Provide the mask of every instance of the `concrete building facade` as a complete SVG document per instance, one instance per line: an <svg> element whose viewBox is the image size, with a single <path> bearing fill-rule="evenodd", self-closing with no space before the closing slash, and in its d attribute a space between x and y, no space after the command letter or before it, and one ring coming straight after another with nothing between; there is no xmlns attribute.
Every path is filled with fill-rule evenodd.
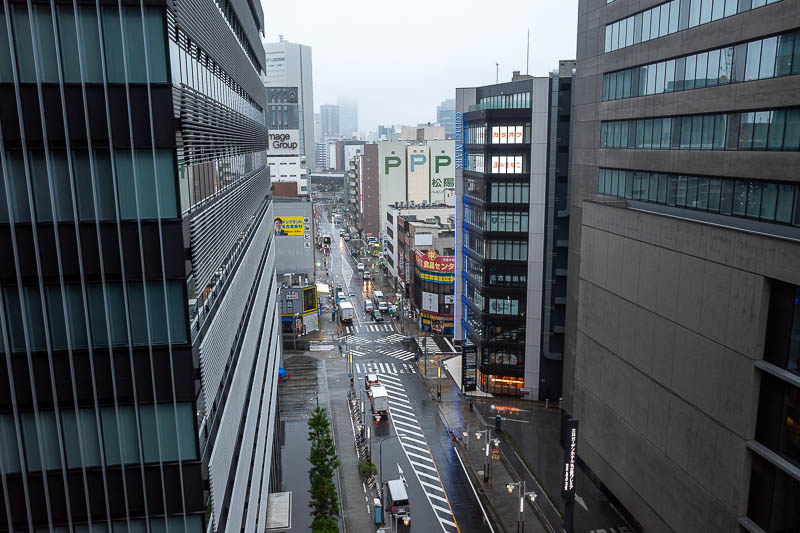
<svg viewBox="0 0 800 533"><path fill-rule="evenodd" d="M580 419L579 456L646 531L794 531L800 529L800 429L800 347L798 343L800 280L800 111L798 35L800 8L792 1L640 1L580 0L571 166L569 269L564 385L564 414Z"/></svg>
<svg viewBox="0 0 800 533"><path fill-rule="evenodd" d="M306 157L308 169L317 169L316 163L313 90L312 50L309 46L281 40L273 43L263 43L266 59L266 66L262 79L266 88L287 88L296 87L298 127L300 134L300 154Z"/></svg>

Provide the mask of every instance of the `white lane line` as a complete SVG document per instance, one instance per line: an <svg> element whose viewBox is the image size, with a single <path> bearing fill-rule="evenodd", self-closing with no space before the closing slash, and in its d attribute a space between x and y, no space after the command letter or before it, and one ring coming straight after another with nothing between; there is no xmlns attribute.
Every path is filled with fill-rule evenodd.
<svg viewBox="0 0 800 533"><path fill-rule="evenodd" d="M389 385L385 383L381 383L383 384L381 385L389 391L400 396L407 401L407 396L403 393L401 389L393 385Z"/></svg>
<svg viewBox="0 0 800 533"><path fill-rule="evenodd" d="M418 422L416 418L407 416L404 414L400 414L395 411L397 410L393 410L391 415L402 420L405 420L418 424Z"/></svg>
<svg viewBox="0 0 800 533"><path fill-rule="evenodd" d="M413 411L406 404L397 403L393 400L389 400L389 404L392 409L398 410L405 414L415 415Z"/></svg>
<svg viewBox="0 0 800 533"><path fill-rule="evenodd" d="M448 509L439 506L434 504L432 504L432 508L433 507L435 511L444 513L449 515L452 516L453 512Z"/></svg>
<svg viewBox="0 0 800 533"><path fill-rule="evenodd" d="M400 386L402 386L402 381L399 379L400 378L387 376L387 382L389 382L399 387Z"/></svg>
<svg viewBox="0 0 800 533"><path fill-rule="evenodd" d="M418 425L398 420L396 420L392 418L393 422L396 424L402 425L403 426L412 428L412 431L415 430L421 431L421 429ZM420 433L416 433L418 434L424 437L424 435Z"/></svg>
<svg viewBox="0 0 800 533"><path fill-rule="evenodd" d="M424 445L427 446L427 444L425 441L406 436L404 440L409 441L413 441Z"/></svg>
<svg viewBox="0 0 800 533"><path fill-rule="evenodd" d="M434 485L425 481L419 480L420 484L422 485L438 491L442 493L444 493L445 492L441 485ZM415 470L415 474L417 473ZM431 505L433 505L432 502Z"/></svg>
<svg viewBox="0 0 800 533"><path fill-rule="evenodd" d="M435 494L430 494L429 496L433 498L435 498L443 502L448 503L449 503L447 499L439 496Z"/></svg>
<svg viewBox="0 0 800 533"><path fill-rule="evenodd" d="M425 468L427 470L434 471L435 473L436 469L430 466L414 461L410 461L412 465L414 465L421 468Z"/></svg>
<svg viewBox="0 0 800 533"><path fill-rule="evenodd" d="M434 480L435 481L439 481L439 478L433 475L420 471L418 471L418 474Z"/></svg>
<svg viewBox="0 0 800 533"><path fill-rule="evenodd" d="M424 453L430 453L428 449L417 446L407 443L403 443L403 446L409 447L420 451Z"/></svg>
<svg viewBox="0 0 800 533"><path fill-rule="evenodd" d="M356 363L356 373L360 374L361 373L361 369L360 364Z"/></svg>
<svg viewBox="0 0 800 533"><path fill-rule="evenodd" d="M450 347L453 352L457 352L457 351L455 347L451 341L447 337L443 337L444 340L447 345L450 346Z"/></svg>
<svg viewBox="0 0 800 533"><path fill-rule="evenodd" d="M384 367L383 363L379 363L378 365L380 369L380 373L385 374L383 373L387 373Z"/></svg>
<svg viewBox="0 0 800 533"><path fill-rule="evenodd" d="M440 522L443 522L448 525L454 528L458 529L457 526L454 522L447 520L448 519L439 518ZM452 513L448 513L451 514L452 516Z"/></svg>
<svg viewBox="0 0 800 533"><path fill-rule="evenodd" d="M454 450L472 490L476 501L477 501L480 507L484 517L484 522L489 528L490 533L494 533L494 529L492 528L491 523L484 507L478 496L476 489L468 475L464 464L459 452L457 448L454 447Z"/></svg>
<svg viewBox="0 0 800 533"><path fill-rule="evenodd" d="M408 434L408 433L419 436L424 438L424 435L420 433L404 428L398 428L398 433L401 432L405 433L403 434Z"/></svg>
<svg viewBox="0 0 800 533"><path fill-rule="evenodd" d="M429 462L434 463L433 459L429 456L425 456L408 450L406 450L406 452L409 456L413 456L421 460L427 461Z"/></svg>

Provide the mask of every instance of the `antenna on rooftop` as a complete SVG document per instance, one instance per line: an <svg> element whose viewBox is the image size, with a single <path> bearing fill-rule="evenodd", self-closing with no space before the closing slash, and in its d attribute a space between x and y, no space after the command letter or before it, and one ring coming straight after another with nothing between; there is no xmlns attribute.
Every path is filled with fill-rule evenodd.
<svg viewBox="0 0 800 533"><path fill-rule="evenodd" d="M527 41L526 62L526 75L530 74L529 73L529 64L530 42L530 30L528 27L527 36Z"/></svg>
<svg viewBox="0 0 800 533"><path fill-rule="evenodd" d="M499 62L496 62L496 84L499 83Z"/></svg>

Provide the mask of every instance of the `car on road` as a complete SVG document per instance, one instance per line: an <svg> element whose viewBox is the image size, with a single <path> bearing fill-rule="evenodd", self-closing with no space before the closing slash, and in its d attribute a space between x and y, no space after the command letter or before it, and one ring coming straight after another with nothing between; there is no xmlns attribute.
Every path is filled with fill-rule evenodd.
<svg viewBox="0 0 800 533"><path fill-rule="evenodd" d="M350 240L350 236L347 234L345 234L344 237L344 241L349 242Z"/></svg>
<svg viewBox="0 0 800 533"><path fill-rule="evenodd" d="M362 279L365 280L370 280L371 278L371 274L370 272L365 270L362 275Z"/></svg>
<svg viewBox="0 0 800 533"><path fill-rule="evenodd" d="M352 249L350 252L351 255L355 258L359 257L358 256L358 251L356 249Z"/></svg>
<svg viewBox="0 0 800 533"><path fill-rule="evenodd" d="M345 232L342 228L339 232L339 236L342 237L345 235Z"/></svg>
<svg viewBox="0 0 800 533"><path fill-rule="evenodd" d="M383 417L388 417L389 413L388 394L387 390L381 385L376 385L371 387L372 396L371 409L373 418L378 421Z"/></svg>
<svg viewBox="0 0 800 533"><path fill-rule="evenodd" d="M381 385L380 381L376 373L370 373L365 375L364 379L365 381L365 389L371 397L371 390L373 386L377 386Z"/></svg>
<svg viewBox="0 0 800 533"><path fill-rule="evenodd" d="M384 318L380 310L376 309L372 311L372 315L373 321L378 322L383 322Z"/></svg>
<svg viewBox="0 0 800 533"><path fill-rule="evenodd" d="M365 312L370 313L372 313L374 310L374 306L371 300L366 300L365 305Z"/></svg>
<svg viewBox="0 0 800 533"><path fill-rule="evenodd" d="M401 520L405 522L410 521L411 515L409 502L403 479L395 479L386 482L387 494L387 509L396 520Z"/></svg>
<svg viewBox="0 0 800 533"><path fill-rule="evenodd" d="M363 272L365 268L364 264L359 262L356 266L358 271L359 271Z"/></svg>

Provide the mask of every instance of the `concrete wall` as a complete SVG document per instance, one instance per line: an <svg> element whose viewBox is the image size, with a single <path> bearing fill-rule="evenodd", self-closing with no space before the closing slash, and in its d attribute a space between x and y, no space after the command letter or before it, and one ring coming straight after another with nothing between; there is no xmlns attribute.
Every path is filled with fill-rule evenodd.
<svg viewBox="0 0 800 533"><path fill-rule="evenodd" d="M731 44L800 26L800 13L795 2L781 2L613 52L603 54L605 24L661 3L657 0L607 3L603 0L579 0L576 80L573 87L569 259L564 383L565 411L581 420L579 455L647 531L737 531L739 517L746 515L751 461L744 443L754 435L760 377L753 362L762 358L770 277L800 284L800 243L695 221L688 209L670 216L626 209L625 202L596 197L598 166L756 179L765 178L798 181L799 153L614 150L599 150L600 120L797 105L796 79L782 78L602 103L602 73Z"/></svg>
<svg viewBox="0 0 800 533"><path fill-rule="evenodd" d="M285 273L305 273L310 279L314 280L315 241L312 231L312 202L302 199L277 199L273 200L275 217L296 216L302 216L309 219L309 229L304 236L275 236L276 255L275 262L275 270L279 275Z"/></svg>

